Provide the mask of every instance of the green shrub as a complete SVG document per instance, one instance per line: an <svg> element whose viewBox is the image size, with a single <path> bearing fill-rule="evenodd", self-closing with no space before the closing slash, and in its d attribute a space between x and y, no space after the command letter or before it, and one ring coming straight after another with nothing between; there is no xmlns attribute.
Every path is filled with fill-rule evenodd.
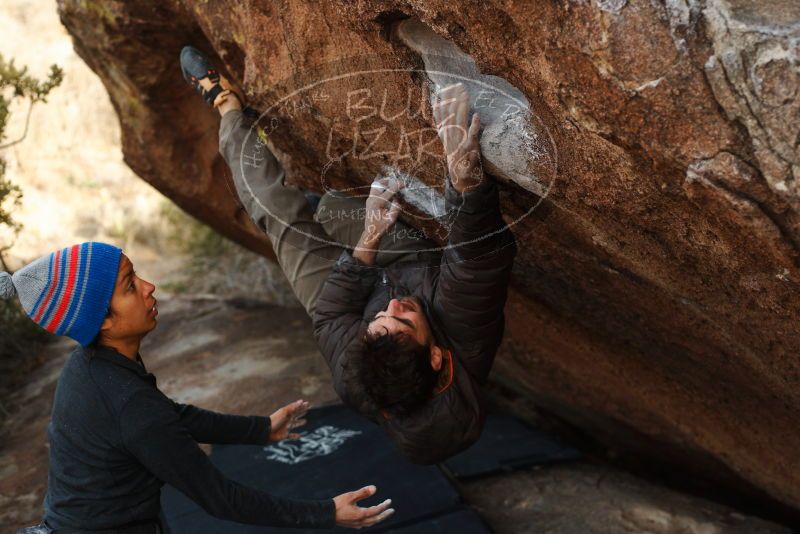
<svg viewBox="0 0 800 534"><path fill-rule="evenodd" d="M46 96L63 81L63 71L56 65L51 65L51 70L46 80L41 81L27 74L27 66L19 70L14 64L13 59L7 62L0 54L0 149L7 148L22 141L26 137L30 112L36 103L46 101ZM22 197L22 193L18 186L12 184L5 176L6 162L0 155L0 225L10 229L12 235L16 235L22 227L12 219L12 211L20 204ZM24 130L20 137L5 144L6 128L10 119L10 107L13 101L18 99L27 100L29 104L28 113ZM7 243L0 247L0 255L11 247L12 243ZM6 267L3 263L0 267Z"/></svg>
<svg viewBox="0 0 800 534"><path fill-rule="evenodd" d="M176 204L166 200L162 206L161 213L168 224L167 241L185 254L199 258L213 260L237 248L236 244L222 236L213 229L184 212Z"/></svg>
<svg viewBox="0 0 800 534"><path fill-rule="evenodd" d="M22 141L27 133L30 111L37 102L43 102L51 90L60 84L63 78L63 72L54 64L46 80L41 81L27 74L27 68L17 69L12 60L7 62L0 54L0 149L6 148ZM52 336L32 322L27 316L16 299L0 302L0 395L4 396L5 392L21 380L39 361L37 347ZM22 193L18 186L11 183L5 176L6 163L0 154L0 226L7 230L6 234L16 237L21 229L21 225L13 219L13 210L19 206L22 199ZM6 130L10 117L10 104L17 99L28 101L29 106L25 129L19 137L5 144ZM8 270L2 254L13 246L13 240L0 245L0 269ZM0 420L5 414L5 408L0 413Z"/></svg>
<svg viewBox="0 0 800 534"><path fill-rule="evenodd" d="M172 276L170 281L161 284L161 288L176 294L212 294L224 298L244 298L255 301L268 302L283 306L296 306L297 302L286 278L279 265L250 251L221 235L211 228L198 221L170 202L165 202L161 214L166 222L166 238L169 244L184 256L179 272Z"/></svg>
<svg viewBox="0 0 800 534"><path fill-rule="evenodd" d="M0 362L4 362L12 359L16 356L27 352L28 348L49 340L52 335L34 323L25 313L17 299L13 299L8 301L0 300L0 328L3 334L0 338Z"/></svg>

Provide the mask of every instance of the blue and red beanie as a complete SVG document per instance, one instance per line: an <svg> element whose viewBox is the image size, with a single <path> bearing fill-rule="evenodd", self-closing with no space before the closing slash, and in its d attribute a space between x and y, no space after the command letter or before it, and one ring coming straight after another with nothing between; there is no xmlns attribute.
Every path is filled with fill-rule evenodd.
<svg viewBox="0 0 800 534"><path fill-rule="evenodd" d="M121 249L104 243L88 242L69 247L42 257L14 273L0 272L0 299L10 299L17 295L25 311L32 320L51 333L71 337L84 346L89 345L99 332L103 321L107 315L118 273Z"/></svg>

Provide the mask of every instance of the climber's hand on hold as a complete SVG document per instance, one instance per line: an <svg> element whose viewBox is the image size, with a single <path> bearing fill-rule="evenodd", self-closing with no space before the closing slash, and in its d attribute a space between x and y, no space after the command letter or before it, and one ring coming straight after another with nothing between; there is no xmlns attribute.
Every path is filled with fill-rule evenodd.
<svg viewBox="0 0 800 534"><path fill-rule="evenodd" d="M463 193L477 187L484 178L482 167L480 163L480 146L478 142L478 136L480 128L480 119L478 113L474 113L469 121L469 96L463 84L459 83L445 87L439 91L433 105L433 114L439 136L442 141L447 161L448 170L453 187L458 191Z"/></svg>
<svg viewBox="0 0 800 534"><path fill-rule="evenodd" d="M386 177L373 182L365 207L366 211L365 230L377 241L390 230L396 221L400 210L400 204L393 198L404 185L395 177Z"/></svg>
<svg viewBox="0 0 800 534"><path fill-rule="evenodd" d="M387 233L396 222L400 209L399 201L393 199L398 191L404 186L397 178L389 177L374 181L370 190L370 195L366 202L366 215L363 232L354 250L353 257L368 265L373 265L377 256L377 252L381 238Z"/></svg>

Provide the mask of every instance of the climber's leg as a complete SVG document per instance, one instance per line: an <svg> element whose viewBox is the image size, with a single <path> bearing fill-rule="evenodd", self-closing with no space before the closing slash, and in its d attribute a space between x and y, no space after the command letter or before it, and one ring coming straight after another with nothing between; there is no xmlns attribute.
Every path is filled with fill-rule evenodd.
<svg viewBox="0 0 800 534"><path fill-rule="evenodd" d="M285 186L283 168L266 145L259 138L257 131L245 115L252 116L250 107L242 110L245 104L244 95L220 74L203 52L190 46L181 49L180 62L183 78L211 106L217 109L222 117L219 135L220 151L231 169L235 186L240 200L253 221L268 235L278 260L296 295L309 314L313 313L316 301L336 259L341 255L342 248L331 244L321 225L315 221L305 195L297 188Z"/></svg>
<svg viewBox="0 0 800 534"><path fill-rule="evenodd" d="M351 197L341 193L329 192L321 198L315 217L335 242L351 250L358 242L364 228L366 199ZM422 232L398 220L381 240L376 261L378 265L383 266L402 261L427 261L438 265L441 256L438 245L425 237Z"/></svg>
<svg viewBox="0 0 800 534"><path fill-rule="evenodd" d="M236 190L245 209L256 224L268 235L280 265L291 284L294 292L308 313L312 315L318 297L335 261L339 258L343 248L334 244L321 225L316 221L305 196L297 187L284 185L284 170L270 150L259 138L239 109L232 109L222 116L219 135L220 151L231 169Z"/></svg>

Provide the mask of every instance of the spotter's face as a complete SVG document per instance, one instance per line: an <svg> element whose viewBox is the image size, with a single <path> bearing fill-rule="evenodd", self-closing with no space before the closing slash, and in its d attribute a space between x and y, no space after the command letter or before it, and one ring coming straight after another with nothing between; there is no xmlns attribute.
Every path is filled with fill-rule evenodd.
<svg viewBox="0 0 800 534"><path fill-rule="evenodd" d="M153 284L138 277L130 260L123 254L121 258L116 282L110 305L113 314L103 324L106 339L139 339L155 328L157 323L157 301L153 295L156 288Z"/></svg>

